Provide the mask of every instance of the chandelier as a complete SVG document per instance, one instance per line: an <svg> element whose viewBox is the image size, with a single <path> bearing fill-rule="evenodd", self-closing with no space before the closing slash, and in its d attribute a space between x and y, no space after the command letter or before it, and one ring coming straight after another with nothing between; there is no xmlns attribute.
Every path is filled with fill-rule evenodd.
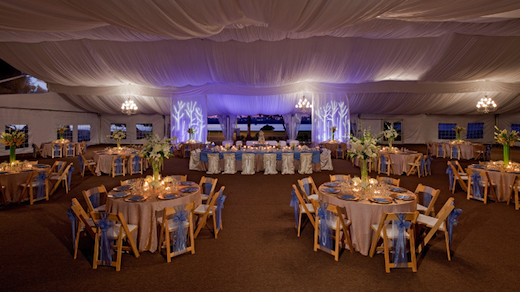
<svg viewBox="0 0 520 292"><path fill-rule="evenodd" d="M487 113L495 111L497 109L497 105L496 104L492 99L487 97L487 94L482 98L481 99L476 105L478 113L479 112Z"/></svg>
<svg viewBox="0 0 520 292"><path fill-rule="evenodd" d="M122 113L129 115L135 114L137 112L138 108L134 102L129 98L122 104L121 109Z"/></svg>
<svg viewBox="0 0 520 292"><path fill-rule="evenodd" d="M304 95L302 100L301 98L298 103L294 107L300 110L301 110L304 114L307 110L312 109L313 105L307 100L305 96Z"/></svg>

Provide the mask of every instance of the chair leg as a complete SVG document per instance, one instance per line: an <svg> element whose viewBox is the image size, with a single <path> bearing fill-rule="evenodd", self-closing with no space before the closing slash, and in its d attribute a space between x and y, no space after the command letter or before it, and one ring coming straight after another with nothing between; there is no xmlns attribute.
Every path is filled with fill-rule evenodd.
<svg viewBox="0 0 520 292"><path fill-rule="evenodd" d="M314 251L316 252L318 250L319 246L318 242L319 226L319 217L317 217L314 231Z"/></svg>
<svg viewBox="0 0 520 292"><path fill-rule="evenodd" d="M415 239L413 233L414 232L411 232L410 237L410 250L411 258L412 270L413 272L417 272L417 265L415 247Z"/></svg>
<svg viewBox="0 0 520 292"><path fill-rule="evenodd" d="M93 269L97 269L99 253L99 239L100 235L96 233L95 238L94 252L93 259Z"/></svg>
<svg viewBox="0 0 520 292"><path fill-rule="evenodd" d="M390 273L390 267L389 252L388 241L386 237L383 237L384 251L385 265L385 269L386 273Z"/></svg>
<svg viewBox="0 0 520 292"><path fill-rule="evenodd" d="M123 246L122 245L123 238L119 238L117 242L117 251L116 266L116 271L120 271L121 269L121 262ZM130 236L132 235L127 235Z"/></svg>
<svg viewBox="0 0 520 292"><path fill-rule="evenodd" d="M446 248L447 252L448 260L451 261L451 255L449 239L449 235L447 231L445 231L444 234L445 239L446 243Z"/></svg>

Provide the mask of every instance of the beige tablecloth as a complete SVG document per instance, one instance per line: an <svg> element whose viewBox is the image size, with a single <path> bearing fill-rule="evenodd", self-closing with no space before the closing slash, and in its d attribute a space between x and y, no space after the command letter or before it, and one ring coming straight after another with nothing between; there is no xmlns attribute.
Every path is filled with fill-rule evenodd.
<svg viewBox="0 0 520 292"><path fill-rule="evenodd" d="M126 170L127 168L127 173L131 166L131 161L129 161L130 156L135 154L107 154L101 151L96 151L98 152L93 152L93 159L96 163L96 174L99 176L103 174L101 173L110 174L112 157L116 156L120 155L118 156L126 157L127 163ZM144 159L143 164L143 171L147 169L148 167L148 161Z"/></svg>
<svg viewBox="0 0 520 292"><path fill-rule="evenodd" d="M20 172L16 173L0 174L0 182L5 188L4 192L6 196L7 202L5 203L17 203L19 200L23 190L23 187L20 186L20 184L25 183L32 172ZM43 168L41 169L35 169L35 171L45 171L50 168ZM28 199L29 195L26 195L26 199Z"/></svg>
<svg viewBox="0 0 520 292"><path fill-rule="evenodd" d="M517 174L513 173L497 171L492 171L484 169L476 168L472 166L468 167L474 172L479 172L483 171L487 172L488 176L491 181L496 184L496 194L499 202L504 202L508 199L510 192L510 187L513 183Z"/></svg>
<svg viewBox="0 0 520 292"><path fill-rule="evenodd" d="M158 248L158 233L160 230L158 227L157 218L161 218L164 208L184 205L191 202L195 202L195 207L201 204L201 192L199 187L199 190L193 193L188 194L178 199L164 200L157 199L157 195L149 194L150 197L145 202L126 202L123 198L116 199L112 198L108 198L107 205L107 210L112 213L116 213L121 212L128 224L134 224L138 225L138 234L137 236L138 248L140 252L146 251L155 252Z"/></svg>
<svg viewBox="0 0 520 292"><path fill-rule="evenodd" d="M404 201L396 200L396 202L389 204L383 204L371 203L367 200L353 201L346 201L337 197L345 193L335 194L331 194L324 191L327 187L322 184L319 188L319 200L328 203L345 208L348 218L352 223L350 229L350 236L355 250L366 256L369 254L373 232L371 228L371 224L379 224L383 212L389 213L398 212L412 212L416 211L416 200ZM407 192L406 195L413 195L413 192Z"/></svg>

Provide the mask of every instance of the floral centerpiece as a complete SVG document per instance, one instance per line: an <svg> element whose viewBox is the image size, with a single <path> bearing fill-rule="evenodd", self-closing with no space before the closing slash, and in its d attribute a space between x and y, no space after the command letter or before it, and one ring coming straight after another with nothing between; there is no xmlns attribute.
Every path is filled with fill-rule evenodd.
<svg viewBox="0 0 520 292"><path fill-rule="evenodd" d="M336 130L337 132L337 128L336 126L332 126L330 129L332 133L332 140L334 143L335 139L334 137Z"/></svg>
<svg viewBox="0 0 520 292"><path fill-rule="evenodd" d="M24 143L26 139L25 133L17 129L16 130L12 130L1 133L0 140L2 143L9 147L10 147L10 157L9 162L13 163L16 159L16 147L17 147Z"/></svg>
<svg viewBox="0 0 520 292"><path fill-rule="evenodd" d="M452 129L456 132L457 142L460 142L461 140L461 132L467 129L463 128L465 127L459 126L458 125Z"/></svg>
<svg viewBox="0 0 520 292"><path fill-rule="evenodd" d="M388 140L388 142L389 150L392 151L392 145L393 141L397 138L399 134L398 133L394 128L390 128L386 130L385 130L380 133L380 135Z"/></svg>
<svg viewBox="0 0 520 292"><path fill-rule="evenodd" d="M194 141L194 135L196 131L195 128L191 127L189 128L188 128L187 132L189 135L189 141Z"/></svg>
<svg viewBox="0 0 520 292"><path fill-rule="evenodd" d="M369 130L363 129L363 135L360 139L352 135L350 143L351 149L347 154L350 159L354 159L357 158L361 159L361 178L364 182L368 181L367 163L367 159L369 159L377 157L378 146L377 145L377 139L372 136Z"/></svg>
<svg viewBox="0 0 520 292"><path fill-rule="evenodd" d="M113 132L112 135L106 136L115 140L117 144L117 147L120 148L121 146L120 144L123 138L124 139L126 137L126 133L124 131L120 130L117 130Z"/></svg>
<svg viewBox="0 0 520 292"><path fill-rule="evenodd" d="M60 136L59 140L62 141L64 140L63 136L65 131L69 128L63 125L61 125L57 127L57 131L59 134L59 138Z"/></svg>
<svg viewBox="0 0 520 292"><path fill-rule="evenodd" d="M494 133L494 137L495 141L503 145L503 156L504 166L508 167L509 161L509 148L510 146L514 146L515 141L516 141L520 140L519 137L519 132L512 130L508 135L507 130L501 130L497 127L495 125L496 132Z"/></svg>
<svg viewBox="0 0 520 292"><path fill-rule="evenodd" d="M160 140L158 134L152 134L147 138L142 140L145 142L141 151L140 154L143 155L144 159L148 159L152 165L153 171L153 180L157 182L160 178L159 170L162 166L164 158L167 159L173 155L170 151L172 141L176 140L176 137L170 138L165 138Z"/></svg>

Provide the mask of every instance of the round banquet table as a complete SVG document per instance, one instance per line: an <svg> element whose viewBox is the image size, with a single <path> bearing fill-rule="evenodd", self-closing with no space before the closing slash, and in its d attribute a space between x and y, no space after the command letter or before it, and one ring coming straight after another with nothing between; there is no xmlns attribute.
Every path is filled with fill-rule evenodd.
<svg viewBox="0 0 520 292"><path fill-rule="evenodd" d="M520 173L508 172L496 170L492 170L483 168L479 168L473 164L468 167L474 172L479 172L483 171L487 173L491 182L495 183L496 185L495 191L499 202L504 202L508 199L510 192L510 187L513 183L517 175L520 175Z"/></svg>
<svg viewBox="0 0 520 292"><path fill-rule="evenodd" d="M182 197L168 200L162 200L157 197L158 194L147 193L148 199L142 202L129 202L122 198L115 198L111 196L115 191L113 190L109 192L109 196L107 202L107 210L111 213L122 213L128 224L133 224L138 225L138 235L137 233L138 248L140 252L146 251L155 252L158 248L158 235L157 218L162 216L164 208L184 205L191 202L195 202L195 207L201 204L201 191L198 185L194 181L192 186L179 186L179 189L186 187L196 187L197 191L190 193L182 194ZM171 192L177 194L178 192Z"/></svg>
<svg viewBox="0 0 520 292"><path fill-rule="evenodd" d="M416 212L417 198L410 190L402 194L413 196L415 199L408 201L396 200L389 204L384 204L372 203L364 198L357 201L351 201L340 199L339 196L347 194L342 191L335 194L329 193L325 191L328 187L323 184L319 188L318 193L319 197L319 201L339 206L345 208L348 218L352 223L350 227L350 236L355 250L366 256L369 254L373 232L371 228L371 224L379 224L383 212L389 213L404 212Z"/></svg>
<svg viewBox="0 0 520 292"><path fill-rule="evenodd" d="M18 202L22 193L23 189L20 185L23 183L25 183L33 171L47 171L51 165L41 164L41 168L34 167L32 170L26 170L19 172L14 172L4 173L0 174L0 181L1 185L5 186L4 192L6 197L7 203L11 203ZM30 198L26 194L26 199Z"/></svg>
<svg viewBox="0 0 520 292"><path fill-rule="evenodd" d="M421 155L420 153L412 152L400 152L402 151L397 152L379 151L380 154L389 155L393 163L393 167L395 172L395 175L402 175L402 174L407 172L409 167L408 163L413 163L417 157Z"/></svg>
<svg viewBox="0 0 520 292"><path fill-rule="evenodd" d="M131 166L131 161L129 161L130 156L138 153L137 149L135 152L129 153L123 153L119 154L117 153L108 153L104 151L97 151L93 152L92 158L96 163L96 167L95 171L98 176L102 176L102 173L110 174L111 170L111 161L114 156L118 156L125 157L127 162L127 174ZM144 159L143 164L143 171L148 168L148 161Z"/></svg>

